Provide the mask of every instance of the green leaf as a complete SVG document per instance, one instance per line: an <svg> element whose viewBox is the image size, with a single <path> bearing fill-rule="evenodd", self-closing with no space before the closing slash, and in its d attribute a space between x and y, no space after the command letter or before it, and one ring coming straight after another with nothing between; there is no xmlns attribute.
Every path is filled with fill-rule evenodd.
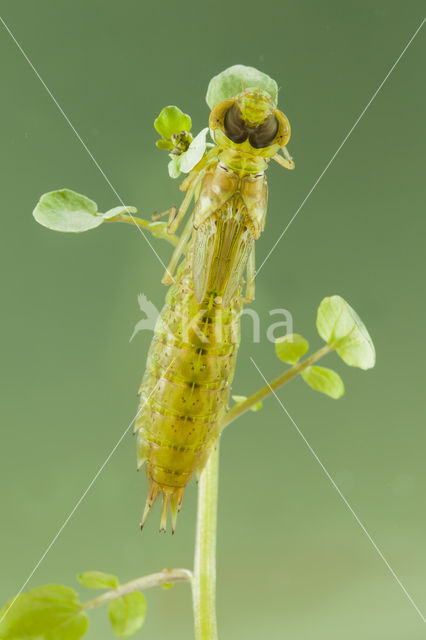
<svg viewBox="0 0 426 640"><path fill-rule="evenodd" d="M319 335L336 351L346 364L364 369L372 368L375 363L375 349L371 338L365 326L357 314L347 302L338 295L323 298L318 309L316 325Z"/></svg>
<svg viewBox="0 0 426 640"><path fill-rule="evenodd" d="M160 139L156 141L156 145L159 149L166 150L172 150L174 147L173 143L169 140Z"/></svg>
<svg viewBox="0 0 426 640"><path fill-rule="evenodd" d="M234 400L236 404L239 404L245 401L247 398L246 396L236 395L232 395L232 399ZM256 412L263 408L263 403L264 402L260 401L250 407L250 411Z"/></svg>
<svg viewBox="0 0 426 640"><path fill-rule="evenodd" d="M52 230L64 232L83 232L98 227L103 221L103 217L97 213L97 204L85 196L68 189L62 189L57 191L53 191L42 195L38 203L33 212L34 217L38 223Z"/></svg>
<svg viewBox="0 0 426 640"><path fill-rule="evenodd" d="M144 623L146 611L146 600L141 592L136 591L112 601L108 604L109 612L109 616L114 633L120 638L127 638L134 634Z"/></svg>
<svg viewBox="0 0 426 640"><path fill-rule="evenodd" d="M344 393L344 383L338 374L334 371L328 368L317 366L311 366L301 372L303 378L310 387L335 399L340 398Z"/></svg>
<svg viewBox="0 0 426 640"><path fill-rule="evenodd" d="M169 155L171 159L169 163L168 164L168 172L170 177L175 179L179 177L181 175L180 166L181 156L176 155L172 154L169 154Z"/></svg>
<svg viewBox="0 0 426 640"><path fill-rule="evenodd" d="M114 575L98 571L89 571L77 575L77 578L81 584L89 588L96 589L101 589L105 588L114 589L118 587L120 583L118 577Z"/></svg>
<svg viewBox="0 0 426 640"><path fill-rule="evenodd" d="M174 582L170 582L166 583L163 583L161 586L161 588L165 590L169 590L169 589L173 588L174 584Z"/></svg>
<svg viewBox="0 0 426 640"><path fill-rule="evenodd" d="M151 221L153 222L149 222L149 228L153 236L159 238L163 238L165 233L167 232L168 223L163 221Z"/></svg>
<svg viewBox="0 0 426 640"><path fill-rule="evenodd" d="M59 585L49 585L36 588L11 600L0 613L0 640L79 640L88 629L88 617L82 610L76 592L71 588Z"/></svg>
<svg viewBox="0 0 426 640"><path fill-rule="evenodd" d="M157 132L166 140L170 140L172 135L180 133L182 131L190 132L192 124L190 116L184 113L176 106L168 106L163 108L156 120L154 122L154 126Z"/></svg>
<svg viewBox="0 0 426 640"><path fill-rule="evenodd" d="M206 136L209 130L208 126L202 130L192 141L186 152L180 155L180 172L189 173L202 158L206 149Z"/></svg>
<svg viewBox="0 0 426 640"><path fill-rule="evenodd" d="M277 356L284 362L292 364L296 363L304 354L309 349L309 343L304 337L298 334L288 334L275 340L275 348Z"/></svg>
<svg viewBox="0 0 426 640"><path fill-rule="evenodd" d="M229 99L240 93L243 89L255 87L262 89L269 93L276 105L278 98L278 87L276 82L266 74L260 71L255 68L242 65L235 65L228 68L211 79L208 88L206 96L206 102L211 110L222 100Z"/></svg>
<svg viewBox="0 0 426 640"><path fill-rule="evenodd" d="M105 219L109 219L122 214L136 214L138 209L132 206L117 206L100 215Z"/></svg>

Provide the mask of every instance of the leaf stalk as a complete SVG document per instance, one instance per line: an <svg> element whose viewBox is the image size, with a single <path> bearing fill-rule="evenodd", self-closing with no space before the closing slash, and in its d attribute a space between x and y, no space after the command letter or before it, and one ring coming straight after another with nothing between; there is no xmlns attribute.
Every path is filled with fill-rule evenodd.
<svg viewBox="0 0 426 640"><path fill-rule="evenodd" d="M178 243L179 239L178 236L168 233L165 227L158 225L158 223L148 221L133 215L123 214L118 215L105 220L105 222L123 222L128 224L132 224L153 234L154 236L165 240L175 247Z"/></svg>
<svg viewBox="0 0 426 640"><path fill-rule="evenodd" d="M159 572L147 575L128 582L93 599L83 604L81 609L88 610L100 606L135 591L142 591L148 588L162 585L163 584L174 582L191 581L193 576L192 572L187 569L178 568L169 570L165 569Z"/></svg>
<svg viewBox="0 0 426 640"><path fill-rule="evenodd" d="M253 406L264 399L274 391L292 379L333 350L333 346L326 345L304 360L295 364L289 369L283 373L266 385L254 393L245 400L232 407L226 414L221 427L221 431L228 425L241 415L247 411Z"/></svg>

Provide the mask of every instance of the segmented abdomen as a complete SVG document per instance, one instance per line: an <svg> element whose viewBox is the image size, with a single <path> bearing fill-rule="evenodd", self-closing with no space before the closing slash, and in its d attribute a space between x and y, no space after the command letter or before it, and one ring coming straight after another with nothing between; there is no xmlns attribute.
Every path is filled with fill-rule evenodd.
<svg viewBox="0 0 426 640"><path fill-rule="evenodd" d="M158 320L148 356L147 367L140 389L141 403L136 422L138 459L138 468L145 462L150 485L142 525L159 494L163 494L163 509L160 529L165 529L168 508L171 507L173 531L185 488L194 473L201 471L218 436L220 422L227 407L229 394L239 342L239 318L241 310L240 296L236 295L225 309L213 294L207 296L201 305L197 303L193 293L191 250L177 273L176 280L168 292L165 305Z"/></svg>

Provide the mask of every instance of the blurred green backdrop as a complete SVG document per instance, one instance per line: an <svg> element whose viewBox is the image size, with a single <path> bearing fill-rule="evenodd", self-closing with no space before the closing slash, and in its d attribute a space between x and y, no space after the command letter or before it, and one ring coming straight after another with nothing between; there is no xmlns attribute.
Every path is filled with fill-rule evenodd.
<svg viewBox="0 0 426 640"><path fill-rule="evenodd" d="M14 596L136 412L137 392L151 335L142 332L129 344L134 325L141 318L136 295L142 291L160 308L165 294L161 266L136 229L112 225L80 236L53 233L38 226L30 214L41 193L66 186L95 199L102 210L120 204L4 28L0 28L2 142L0 152L3 210L1 241L2 313L1 580L0 601ZM258 276L256 305L262 319L262 342L252 344L250 321L245 319L234 393L247 395L263 383L249 359L252 355L268 378L282 369L265 334L269 309L284 307L293 313L295 329L320 346L313 324L320 299L336 292L348 300L365 320L377 347L377 367L368 374L347 368L333 355L323 362L342 373L348 392L338 403L313 392L298 379L278 394L421 610L425 611L424 402L425 319L424 278L424 71L425 31L418 35ZM294 174L272 165L269 171L270 200L266 231L256 247L259 265L420 23L424 2L365 1L163 2L46 1L16 3L3 0L2 15L125 202L137 206L143 217L179 202L178 184L167 177L166 154L155 149L153 120L164 105L176 104L193 116L194 132L207 125L208 109L203 98L210 77L234 63L253 65L270 74L280 85L280 106L292 123L291 151L297 164ZM261 414L250 414L232 426L222 439L218 544L218 614L221 639L394 640L423 638L426 627L274 399L269 399ZM26 587L55 582L76 586L75 573L94 568L116 573L124 580L168 566L192 566L196 488L189 488L175 537L158 535L158 509L141 535L137 527L146 491L146 478L135 473L134 440L126 437ZM179 584L171 591L148 591L148 617L140 638L187 640L193 636L189 587ZM112 637L105 609L91 615L90 640ZM165 262L171 251L160 240L154 245Z"/></svg>

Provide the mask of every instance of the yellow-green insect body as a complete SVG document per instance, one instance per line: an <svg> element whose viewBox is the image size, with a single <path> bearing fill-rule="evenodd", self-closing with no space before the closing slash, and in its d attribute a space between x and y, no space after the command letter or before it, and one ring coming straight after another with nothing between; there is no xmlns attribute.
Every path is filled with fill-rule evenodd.
<svg viewBox="0 0 426 640"><path fill-rule="evenodd" d="M293 168L292 163L277 157L277 151L287 143L290 133L287 118L275 108L269 94L259 89L247 89L233 99L220 102L210 114L210 124L217 145L199 162L182 184L187 193L178 212L172 207L168 228L173 232L184 216L198 187L199 194L193 211L187 223L163 281L171 285L158 321L148 356L147 367L140 389L141 405L136 422L138 467L145 463L149 486L142 526L160 492L163 498L161 529L166 527L167 511L171 510L173 531L186 486L195 472L200 473L219 435L222 418L227 409L240 338L239 320L243 303L253 297L254 263L254 244L264 227L267 203L267 187L264 172L269 158L273 158L288 168ZM244 273L247 269L247 284L244 298L242 292ZM183 253L184 258L173 279L172 273Z"/></svg>

